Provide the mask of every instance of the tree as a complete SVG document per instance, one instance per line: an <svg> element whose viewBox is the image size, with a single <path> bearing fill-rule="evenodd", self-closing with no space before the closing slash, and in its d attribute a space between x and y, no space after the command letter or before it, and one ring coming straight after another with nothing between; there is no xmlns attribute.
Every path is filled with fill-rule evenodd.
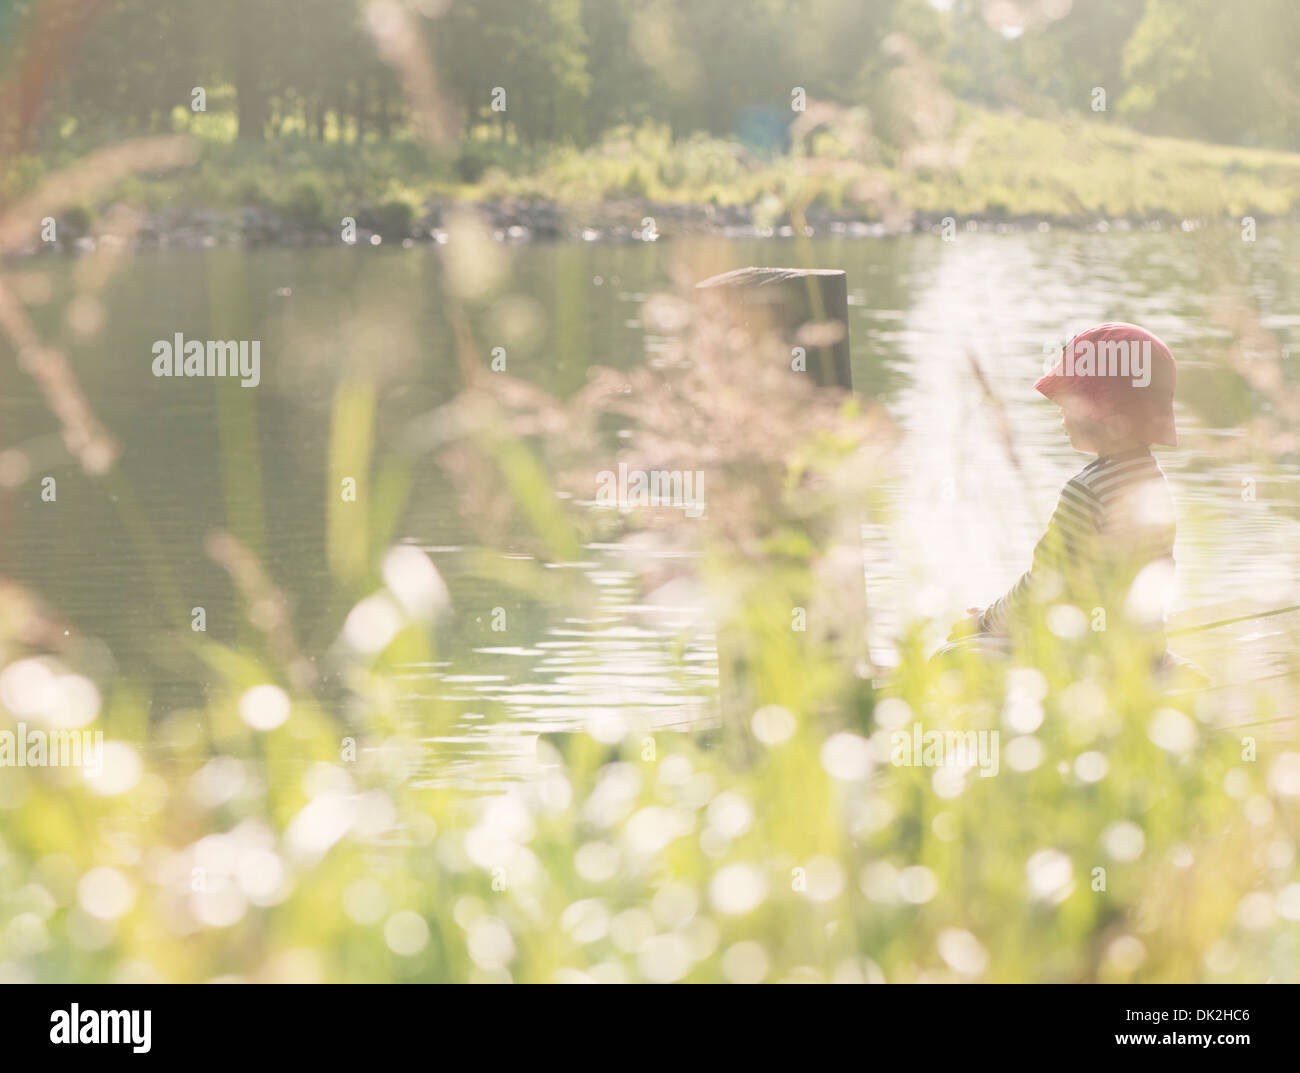
<svg viewBox="0 0 1300 1073"><path fill-rule="evenodd" d="M1213 0L1151 0L1123 50L1123 66L1131 87L1120 101L1120 111L1154 129L1226 142L1296 144L1297 66L1298 23L1292 0L1257 0L1252 5L1228 6Z"/></svg>

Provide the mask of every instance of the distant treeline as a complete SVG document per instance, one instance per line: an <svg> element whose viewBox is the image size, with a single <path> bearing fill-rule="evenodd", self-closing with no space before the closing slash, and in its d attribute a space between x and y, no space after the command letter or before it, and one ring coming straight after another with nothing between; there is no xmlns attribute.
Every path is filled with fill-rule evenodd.
<svg viewBox="0 0 1300 1073"><path fill-rule="evenodd" d="M1290 0L774 0L0 0L1 125L29 152L61 139L92 143L175 128L177 107L189 110L194 88L203 88L208 112L229 112L240 139L389 137L410 130L410 106L390 35L399 33L431 59L438 93L453 135L488 121L522 142L587 144L613 125L653 118L680 134L701 130L761 144L780 137L798 88L810 99L865 107L882 137L902 115L911 123L928 105L892 74L903 60L929 68L932 86L993 106L1106 112L1147 130L1233 143L1300 149L1300 5Z"/></svg>

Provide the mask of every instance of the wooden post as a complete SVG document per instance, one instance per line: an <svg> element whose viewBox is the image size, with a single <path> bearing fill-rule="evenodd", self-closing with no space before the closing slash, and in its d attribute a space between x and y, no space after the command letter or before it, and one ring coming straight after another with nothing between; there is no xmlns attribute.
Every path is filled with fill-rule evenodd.
<svg viewBox="0 0 1300 1073"><path fill-rule="evenodd" d="M805 348L806 374L795 373L789 353L780 356L790 376L807 375L820 387L853 391L848 328L847 276L843 270L750 267L714 276L695 285L701 306L707 311L711 306L743 325L756 340L774 334L789 346ZM821 548L825 555L843 555L858 583L845 583L833 623L821 623L819 631L834 644L842 660L852 667L861 661L866 651L866 606L860 516L850 510L843 519L844 531L823 535L830 541ZM756 702L750 665L755 656L744 633L720 623L717 633L720 703L724 721L745 728ZM764 622L789 621L791 607L761 607L766 597L756 592L758 618Z"/></svg>
<svg viewBox="0 0 1300 1073"><path fill-rule="evenodd" d="M853 390L848 327L847 276L843 270L748 267L712 277L695 285L706 303L716 296L732 305L733 315L757 337L774 332L792 346L804 346L807 358L807 373L820 386Z"/></svg>

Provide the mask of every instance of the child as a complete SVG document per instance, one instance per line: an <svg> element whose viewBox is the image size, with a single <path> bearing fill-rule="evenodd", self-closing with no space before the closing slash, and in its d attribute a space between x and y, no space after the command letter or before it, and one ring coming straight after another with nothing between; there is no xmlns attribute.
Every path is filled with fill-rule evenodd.
<svg viewBox="0 0 1300 1073"><path fill-rule="evenodd" d="M1074 449L1098 456L1064 486L1047 531L1034 549L1032 566L1007 593L983 610L970 609L971 617L953 629L948 649L969 647L1006 651L1017 631L1042 618L1053 605L1070 604L1085 613L1093 630L1111 629L1123 622L1137 627L1138 635L1151 640L1155 657L1163 652L1164 603L1172 580L1175 526L1172 500L1164 474L1151 453L1151 444L1177 446L1173 407L1177 365L1166 344L1149 331L1128 323L1106 323L1077 334L1066 344L1055 367L1033 385L1061 407L1064 429Z"/></svg>

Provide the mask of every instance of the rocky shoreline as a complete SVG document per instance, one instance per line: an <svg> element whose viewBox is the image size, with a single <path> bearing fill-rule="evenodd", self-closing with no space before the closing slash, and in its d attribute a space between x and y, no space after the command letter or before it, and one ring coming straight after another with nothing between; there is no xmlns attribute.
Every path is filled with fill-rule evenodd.
<svg viewBox="0 0 1300 1073"><path fill-rule="evenodd" d="M669 238L708 236L738 239L797 237L788 216L774 221L750 206L719 206L628 200L576 206L547 201L500 200L488 202L440 202L430 204L417 219L395 223L378 209L359 208L353 217L352 244L379 246L447 242L447 223L455 214L474 213L502 243L567 242L629 243ZM112 229L86 220L57 218L57 241L35 241L14 252L21 257L56 252L88 252L103 243L126 244L135 249L198 249L224 247L291 247L339 243L343 239L343 220L330 229L319 223L306 224L289 212L263 205L228 209L168 208L150 212L113 204L100 212L99 221L114 220ZM1216 221L1240 226L1240 221L1185 220L1171 214L1140 219L1092 217L1025 217L996 214L929 214L887 223L863 218L860 214L812 209L805 216L804 235L880 238L912 233L941 231L945 227L961 231L1001 232L1048 231L1057 228L1076 231L1197 230Z"/></svg>

